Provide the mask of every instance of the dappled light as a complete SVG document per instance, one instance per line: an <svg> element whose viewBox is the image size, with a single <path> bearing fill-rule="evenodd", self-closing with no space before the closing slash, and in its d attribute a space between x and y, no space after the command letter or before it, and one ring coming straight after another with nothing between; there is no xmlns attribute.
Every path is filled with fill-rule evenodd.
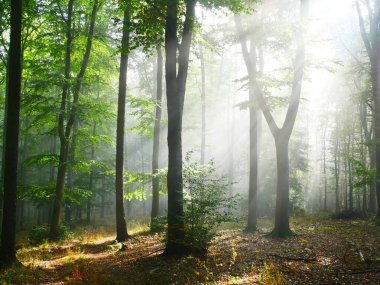
<svg viewBox="0 0 380 285"><path fill-rule="evenodd" d="M380 0L144 0L140 1L70 0L0 0L0 158L0 284L272 284L377 284L380 275Z"/></svg>

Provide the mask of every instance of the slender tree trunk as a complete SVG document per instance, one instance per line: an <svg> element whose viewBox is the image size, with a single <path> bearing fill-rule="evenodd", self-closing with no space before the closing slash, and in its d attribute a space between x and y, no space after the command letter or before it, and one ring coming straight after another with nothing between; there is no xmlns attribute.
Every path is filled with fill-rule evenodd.
<svg viewBox="0 0 380 285"><path fill-rule="evenodd" d="M64 126L67 101L70 90L70 84L69 82L71 78L70 74L71 68L71 57L72 43L73 39L72 32L73 0L69 0L68 5L67 13L66 30L66 40L65 63L65 81L63 86L63 90L61 100L60 112L58 122L58 126L60 142L60 148L58 170L56 182L55 196L54 201L54 208L51 220L50 237L52 239L57 239L59 219L60 219L61 203L63 195L63 190L65 181L68 150L68 142L64 132Z"/></svg>
<svg viewBox="0 0 380 285"><path fill-rule="evenodd" d="M5 129L4 161L4 177L3 184L4 194L3 199L4 203L3 210L1 239L0 262L1 267L8 266L16 261L16 251L15 247L16 229L16 212L17 190L18 142L19 144L20 111L20 102L22 70L21 61L22 54L21 49L22 13L22 0L13 0L11 3L11 13L10 18L11 24L9 52L8 57L7 88L5 108L6 112L4 125Z"/></svg>
<svg viewBox="0 0 380 285"><path fill-rule="evenodd" d="M94 191L94 178L95 172L93 163L95 159L95 146L93 142L91 145L91 161L92 161L90 174L89 181L89 190L93 196L88 198L86 210L86 223L89 225L91 222L91 211L92 205L91 200L92 202L92 197L95 196ZM93 123L93 130L92 134L95 138L96 133L96 129L97 125L95 120ZM98 98L96 99L99 99L99 95L98 93Z"/></svg>
<svg viewBox="0 0 380 285"><path fill-rule="evenodd" d="M67 182L67 186L70 192L74 192L74 177L73 166L75 162L75 151L77 142L78 124L77 120L74 124L73 134L72 141L70 146L70 150L68 154L68 165ZM69 224L71 223L72 210L73 204L68 198L65 202L65 222Z"/></svg>
<svg viewBox="0 0 380 285"><path fill-rule="evenodd" d="M254 106L250 106L249 110L250 122L250 160L249 164L250 168L249 173L248 206L248 218L246 230L250 232L256 231L257 227L257 203L258 181L258 146L259 118L258 110ZM256 44L254 38L250 40L251 47L249 52L247 45L247 40L242 37L240 39L243 55L249 78L249 99L252 103L257 99L258 93L260 91L257 82L257 78L258 74L257 67L258 56ZM239 17L236 17L235 20L237 28L239 34L243 34L243 28ZM263 60L260 57L260 62Z"/></svg>
<svg viewBox="0 0 380 285"><path fill-rule="evenodd" d="M344 179L345 181L344 198L344 205L346 212L348 209L348 189L349 185L348 172L348 161L347 156L344 160L344 165L345 175ZM346 148L347 150L347 147Z"/></svg>
<svg viewBox="0 0 380 285"><path fill-rule="evenodd" d="M350 160L348 161L349 165L348 164L349 172L349 210L353 211L354 207L353 208L354 200L354 196L353 177L353 164L352 160ZM349 138L349 147L350 145L349 152L351 154L349 154L351 158L354 158L353 152L354 146L354 138L352 138L352 142L351 143L351 138Z"/></svg>
<svg viewBox="0 0 380 285"><path fill-rule="evenodd" d="M117 132L116 155L116 179L115 183L116 189L116 241L123 242L128 238L127 227L125 219L124 204L124 199L123 195L124 189L124 144L125 122L125 110L127 86L127 79L129 39L130 7L128 3L124 10L124 21L123 26L122 47L120 63L119 86L118 108L117 121Z"/></svg>
<svg viewBox="0 0 380 285"><path fill-rule="evenodd" d="M254 107L249 107L250 123L250 160L249 183L249 196L248 203L249 201L248 210L248 220L246 230L250 232L253 232L257 230L257 203L258 181L258 119L258 110ZM250 87L250 100L253 101L256 97L255 92L255 88L253 85L254 80L251 80L252 83Z"/></svg>
<svg viewBox="0 0 380 285"><path fill-rule="evenodd" d="M204 54L202 45L200 45L199 48L200 53L201 69L201 98L202 110L202 114L201 119L202 117L202 121L201 146L201 164L205 164L205 157L206 137L206 82L205 65Z"/></svg>
<svg viewBox="0 0 380 285"><path fill-rule="evenodd" d="M163 60L162 51L160 45L157 48L157 66L156 103L156 110L154 130L153 152L152 157L152 171L153 175L152 184L152 198L151 221L151 232L156 230L155 220L158 216L159 206L159 177L157 177L159 166L159 160L160 138L161 120L162 108L161 108L163 80Z"/></svg>
<svg viewBox="0 0 380 285"><path fill-rule="evenodd" d="M326 128L328 127L325 127L323 141L323 166L324 184L324 208L323 206L324 211L327 211L327 181L326 164Z"/></svg>
<svg viewBox="0 0 380 285"><path fill-rule="evenodd" d="M340 173L339 166L340 168L339 153L339 138L337 133L336 135L335 150L334 157L334 161L335 179L335 211L338 213L340 210L339 187L339 177Z"/></svg>

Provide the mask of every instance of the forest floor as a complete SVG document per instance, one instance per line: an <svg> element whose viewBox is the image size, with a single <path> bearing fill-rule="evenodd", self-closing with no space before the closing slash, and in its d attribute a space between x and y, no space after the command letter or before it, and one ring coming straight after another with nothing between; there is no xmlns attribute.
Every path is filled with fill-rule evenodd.
<svg viewBox="0 0 380 285"><path fill-rule="evenodd" d="M227 230L221 230L213 242L207 257L201 258L192 256L180 258L168 258L162 256L164 245L164 235L160 234L151 235L145 232L135 233L120 251L121 245L114 243L111 229L95 234L95 231L82 232L81 237L57 244L46 243L36 247L24 245L18 252L18 257L24 266L12 268L0 273L0 284L129 284L133 285L146 284L295 284L380 284L380 228L370 221L355 220L349 221L334 220L310 217L292 219L292 228L298 235L285 239L275 239L262 234L271 228L268 220L260 220L260 232L256 234L245 233L235 225ZM140 226L140 231L145 229Z"/></svg>

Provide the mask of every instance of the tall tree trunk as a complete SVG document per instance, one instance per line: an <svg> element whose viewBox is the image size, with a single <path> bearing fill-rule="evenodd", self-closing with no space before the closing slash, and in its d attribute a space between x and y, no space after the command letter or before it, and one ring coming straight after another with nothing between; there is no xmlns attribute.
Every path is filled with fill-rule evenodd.
<svg viewBox="0 0 380 285"><path fill-rule="evenodd" d="M376 218L380 224L380 143L378 143L380 140L380 77L379 79L380 73L380 38L377 38L377 40L373 47L373 55L369 58L371 58L371 73L372 83L374 102L374 141L376 142L375 147L375 153L376 161L375 159L376 171L376 193L377 207Z"/></svg>
<svg viewBox="0 0 380 285"><path fill-rule="evenodd" d="M324 184L324 208L323 206L324 211L327 211L327 181L326 164L326 128L328 127L325 127L323 139L323 166Z"/></svg>
<svg viewBox="0 0 380 285"><path fill-rule="evenodd" d="M249 135L250 133L250 147L249 178L248 201L248 218L246 230L250 232L256 231L257 227L257 203L258 181L258 134L259 128L258 111L255 106L250 106L249 110L250 128ZM259 94L260 91L257 82L258 70L257 72L258 54L254 37L250 41L251 47L249 52L247 45L247 40L242 35L240 38L243 56L248 73L249 83L249 98L250 102L254 102ZM243 35L243 30L240 18L239 17L235 17L236 26L239 34ZM260 62L263 60L260 57Z"/></svg>
<svg viewBox="0 0 380 285"><path fill-rule="evenodd" d="M93 142L91 145L91 168L89 180L89 190L92 196L88 198L86 210L86 222L88 226L91 222L91 218L92 198L93 197L95 196L94 191L94 179L95 171L94 167L95 153L95 146ZM95 138L96 134L96 129L97 125L95 120L94 119L93 126L93 130L92 134ZM96 99L99 99L99 95L98 93L98 98Z"/></svg>
<svg viewBox="0 0 380 285"><path fill-rule="evenodd" d="M67 186L71 194L74 190L74 173L73 168L75 161L75 151L77 140L78 124L77 120L74 125L72 141L70 146L70 150L68 154L68 165L67 182ZM65 202L65 221L68 225L69 224L71 223L73 203L68 199Z"/></svg>
<svg viewBox="0 0 380 285"><path fill-rule="evenodd" d="M374 149L375 162L374 163L376 167L376 192L377 208L376 217L380 224L380 144L378 143L380 140L380 68L380 28L378 24L380 13L380 5L378 1L375 1L375 5L374 9L370 9L369 22L369 31L367 33L365 24L359 1L356 1L356 6L359 18L359 25L362 38L364 44L370 61L370 72L372 87L372 95L374 103L373 118L374 140L376 143Z"/></svg>
<svg viewBox="0 0 380 285"><path fill-rule="evenodd" d="M345 183L344 194L344 207L347 212L348 208L348 189L349 185L348 172L348 161L347 157L345 157L344 162L344 171L345 175L344 179ZM346 150L348 149L346 145Z"/></svg>
<svg viewBox="0 0 380 285"><path fill-rule="evenodd" d="M65 79L63 87L59 117L58 122L58 126L60 142L59 162L56 183L53 214L51 219L50 238L55 239L57 238L57 234L60 215L62 196L63 198L63 190L65 181L68 150L68 143L64 131L65 116L67 105L67 100L69 95L70 89L70 82L71 77L70 73L71 69L71 54L73 37L72 34L73 1L74 0L69 0L68 5L67 11L66 32L66 40L65 63Z"/></svg>
<svg viewBox="0 0 380 285"><path fill-rule="evenodd" d="M129 41L130 7L128 3L124 10L122 45L120 64L119 85L118 107L117 120L117 131L116 154L116 182L115 180L116 192L116 241L123 242L128 238L127 227L125 218L124 205L124 144L125 122L125 110L127 86L127 77L129 46Z"/></svg>
<svg viewBox="0 0 380 285"><path fill-rule="evenodd" d="M248 218L246 230L249 232L253 232L257 230L257 203L258 181L258 119L258 110L254 107L249 107L250 123L250 160L249 181ZM255 88L251 83L250 90L250 101L255 100L256 96L255 92ZM255 81L251 80L252 83Z"/></svg>
<svg viewBox="0 0 380 285"><path fill-rule="evenodd" d="M353 211L353 201L354 197L353 196L353 169L352 160L348 160L348 170L349 184L348 203L348 207L350 211ZM348 154L352 159L353 157L352 155L353 151L353 141L351 144L351 136L349 136L348 147Z"/></svg>
<svg viewBox="0 0 380 285"><path fill-rule="evenodd" d="M4 193L3 200L4 204L3 209L0 257L0 266L8 266L16 261L15 236L16 238L16 212L17 190L17 177L18 155L19 134L20 120L20 102L22 70L21 61L22 54L21 49L22 10L22 0L13 0L11 3L11 20L10 42L8 58L7 87L6 100L5 107L6 113L4 125L5 129L4 161L4 176L3 185Z"/></svg>
<svg viewBox="0 0 380 285"><path fill-rule="evenodd" d="M170 0L167 5L165 33L166 69L166 86L168 117L168 154L169 152L167 181L168 189L168 230L165 254L169 255L178 254L186 254L189 250L188 245L184 244L184 239L185 235L184 228L183 196L182 161L182 120L184 101L188 71L190 50L192 35L193 24L195 13L196 0L186 0L186 12L182 35L182 41L179 47L178 68L178 76L177 73L177 56L178 40L177 36L178 20L178 0Z"/></svg>
<svg viewBox="0 0 380 285"><path fill-rule="evenodd" d="M159 177L157 177L159 166L159 158L160 138L161 120L162 108L161 108L163 80L163 60L162 51L160 45L157 48L157 75L156 82L157 80L156 89L156 109L154 131L153 151L152 158L152 171L153 175L152 184L152 198L151 221L151 231L155 231L157 228L155 223L158 216L159 206Z"/></svg>
<svg viewBox="0 0 380 285"><path fill-rule="evenodd" d="M50 239L54 240L58 238L58 228L60 220L61 208L67 166L68 154L73 126L76 120L76 115L82 83L88 64L92 46L96 16L99 6L99 0L94 1L88 33L85 52L83 58L80 70L76 78L76 81L73 87L73 100L66 125L64 128L66 105L66 103L70 87L69 85L71 64L71 50L73 37L72 36L72 24L73 0L70 0L68 4L68 13L66 34L65 77L66 81L64 85L61 101L61 108L59 118L59 134L61 144L57 179L52 217L50 228Z"/></svg>
<svg viewBox="0 0 380 285"><path fill-rule="evenodd" d="M339 187L339 179L340 171L339 166L340 168L339 149L339 138L337 133L336 135L335 148L334 157L334 161L335 181L335 211L338 213L340 210Z"/></svg>
<svg viewBox="0 0 380 285"><path fill-rule="evenodd" d="M200 43L199 49L200 53L201 69L201 96L202 112L201 119L202 117L202 121L201 146L201 164L205 164L205 157L206 137L206 83L205 64L203 48L203 47Z"/></svg>

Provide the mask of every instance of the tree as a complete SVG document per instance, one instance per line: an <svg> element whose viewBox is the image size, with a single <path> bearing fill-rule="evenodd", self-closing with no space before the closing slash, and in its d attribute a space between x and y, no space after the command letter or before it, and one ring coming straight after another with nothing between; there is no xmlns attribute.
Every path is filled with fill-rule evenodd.
<svg viewBox="0 0 380 285"><path fill-rule="evenodd" d="M179 0L169 0L167 4L165 35L165 41L166 61L165 65L166 73L166 87L168 118L168 145L169 155L167 180L168 190L168 233L165 253L169 255L174 254L183 254L187 252L188 248L184 243L183 191L182 168L182 119L187 76L188 72L190 49L192 38L192 31L194 23L195 10L196 0L186 0L186 11L182 34L182 42L178 47L178 26ZM177 71L177 49L179 53L178 58L178 74Z"/></svg>
<svg viewBox="0 0 380 285"><path fill-rule="evenodd" d="M127 229L124 210L124 195L123 191L124 187L124 149L125 115L125 109L127 86L127 73L128 65L129 43L129 33L130 11L130 6L128 3L124 9L123 29L120 64L119 85L117 120L116 156L116 176L115 180L116 194L116 228L117 234L116 239L119 243L125 241L128 237Z"/></svg>
<svg viewBox="0 0 380 285"><path fill-rule="evenodd" d="M76 119L80 92L83 78L87 68L90 56L93 40L96 17L99 7L99 0L94 0L94 2L90 18L85 51L84 53L80 70L76 77L75 83L73 87L73 100L68 115L67 121L65 127L65 117L67 110L67 102L70 90L71 70L71 54L73 39L72 29L73 5L74 0L69 0L67 11L67 19L63 18L66 25L66 42L65 65L65 80L62 93L58 127L60 142L60 150L58 170L56 184L55 195L50 232L50 239L58 239L58 228L60 219L61 207L65 181L68 156L72 136L72 132Z"/></svg>
<svg viewBox="0 0 380 285"><path fill-rule="evenodd" d="M182 122L184 101L186 90L186 85L189 63L190 49L192 40L194 23L196 0L188 0L184 1L185 16L183 17L179 10L181 2L178 0L168 0L166 8L165 39L165 43L166 61L165 65L166 75L166 87L168 118L168 148L169 152L167 182L168 188L168 233L165 254L169 255L176 254L184 254L189 252L189 248L184 242L184 225L183 202L182 154ZM224 7L229 8L234 11L239 11L244 7L245 1L224 1L204 1L200 2L207 7ZM182 26L181 39L178 36L179 26ZM178 71L177 68L177 50L178 52ZM183 24L178 20L183 18Z"/></svg>
<svg viewBox="0 0 380 285"><path fill-rule="evenodd" d="M248 214L248 220L246 230L250 232L255 232L257 229L257 203L258 181L258 147L260 116L257 106L250 104L249 109L250 144L249 155L250 162L249 163L249 183ZM259 90L257 84L258 77L259 73L262 73L262 70L257 70L258 60L257 52L258 46L255 38L252 34L249 39L250 43L250 50L248 50L247 43L247 38L245 37L240 17L235 16L235 21L243 53L243 56L248 73L249 99L252 103L256 98Z"/></svg>
<svg viewBox="0 0 380 285"><path fill-rule="evenodd" d="M376 216L380 221L380 142L380 78L380 28L379 24L380 18L380 1L364 1L368 14L368 22L369 30L367 31L365 22L359 0L356 0L356 7L359 19L359 24L361 35L370 63L370 72L372 95L374 101L373 110L374 119L373 124L375 146L376 168L376 185L377 207L377 212Z"/></svg>
<svg viewBox="0 0 380 285"><path fill-rule="evenodd" d="M163 74L163 60L162 51L160 45L157 48L157 67L156 102L156 108L153 139L152 167L153 180L152 181L152 199L151 222L151 231L155 231L155 220L158 216L159 206L159 179L158 175L159 165L159 156L160 138L161 120L162 110L161 106L162 96Z"/></svg>
<svg viewBox="0 0 380 285"><path fill-rule="evenodd" d="M19 140L20 114L21 80L22 74L21 55L22 57L21 44L22 16L22 0L11 1L11 25L10 42L8 58L7 86L5 114L5 130L4 161L7 161L4 165L4 181L3 179L4 194L3 203L4 201L1 239L0 262L1 266L8 266L16 261L16 251L15 247L16 229L16 215L17 183L18 147Z"/></svg>
<svg viewBox="0 0 380 285"><path fill-rule="evenodd" d="M253 78L257 91L256 99L268 124L270 130L275 140L277 167L277 190L275 216L275 225L271 235L284 237L292 234L289 225L289 153L288 148L290 139L297 115L300 99L303 78L304 74L305 50L305 46L303 32L299 31L297 35L297 49L294 64L294 69L291 93L289 100L289 104L283 126L279 128L272 114L269 106L258 81ZM256 49L252 49L254 55L250 56L247 45L243 41L242 48L244 58L249 59L249 66L257 66L257 59L259 56ZM303 20L306 18L308 10L308 0L301 0L301 17Z"/></svg>

